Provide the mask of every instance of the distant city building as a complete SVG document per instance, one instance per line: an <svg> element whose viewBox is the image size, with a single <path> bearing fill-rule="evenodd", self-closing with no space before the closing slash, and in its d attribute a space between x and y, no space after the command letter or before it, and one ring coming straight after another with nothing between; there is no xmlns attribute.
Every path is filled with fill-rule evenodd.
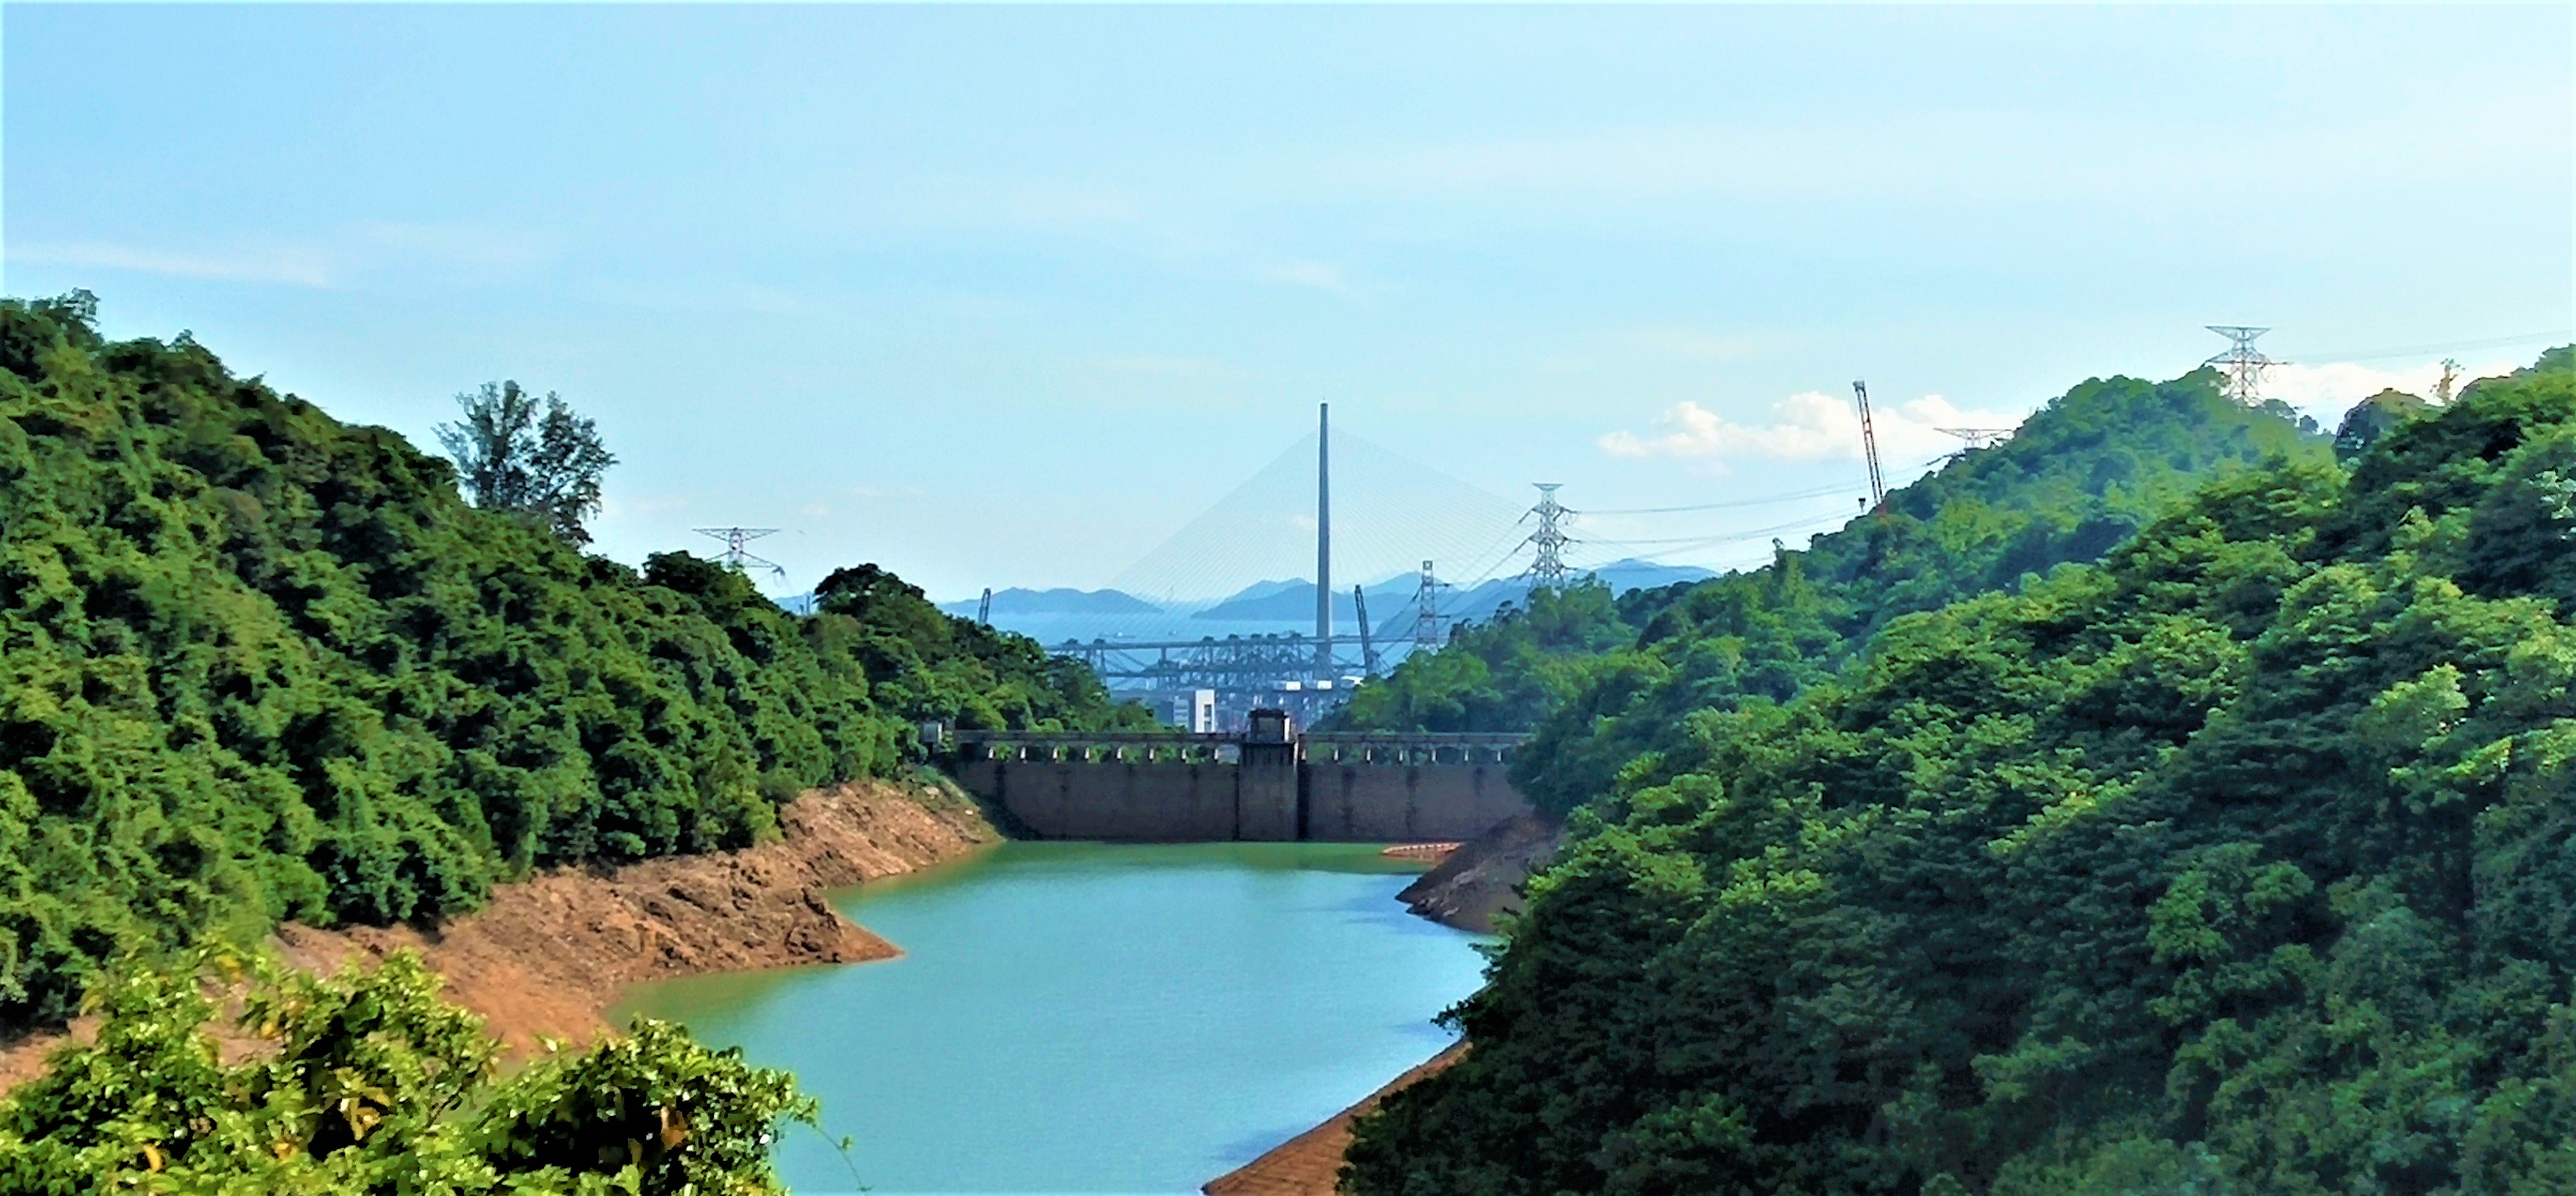
<svg viewBox="0 0 2576 1196"><path fill-rule="evenodd" d="M1201 688L1183 691L1170 695L1168 712L1171 725L1191 733L1210 734L1219 731L1218 696L1215 689Z"/></svg>

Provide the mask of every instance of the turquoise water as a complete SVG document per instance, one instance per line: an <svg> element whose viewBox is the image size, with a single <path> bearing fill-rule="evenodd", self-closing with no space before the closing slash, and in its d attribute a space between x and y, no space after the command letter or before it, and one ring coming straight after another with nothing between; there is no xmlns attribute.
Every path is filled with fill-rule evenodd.
<svg viewBox="0 0 2576 1196"><path fill-rule="evenodd" d="M804 1089L822 1099L829 1134L854 1138L847 1160L818 1134L793 1127L780 1145L781 1172L799 1196L866 1189L876 1193L1186 1193L1347 1106L1451 1040L1431 1018L1479 984L1482 960L1469 936L1413 917L1392 898L1417 869L1384 859L1373 846L1317 844L1134 845L1011 843L972 859L843 894L840 908L907 951L893 962L673 980L634 993L626 1010L682 1021L709 1042L743 1046L752 1062L795 1070Z"/></svg>

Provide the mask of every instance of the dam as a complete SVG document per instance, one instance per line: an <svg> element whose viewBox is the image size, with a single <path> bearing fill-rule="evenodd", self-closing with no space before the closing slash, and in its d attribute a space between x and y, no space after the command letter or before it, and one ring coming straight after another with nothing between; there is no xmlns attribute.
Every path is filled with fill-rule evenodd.
<svg viewBox="0 0 2576 1196"><path fill-rule="evenodd" d="M943 764L962 787L1005 811L1033 838L1126 842L1395 842L1471 839L1532 807L1508 780L1509 760L1527 737L1517 734L1427 733L1302 733L1283 710L1255 710L1242 733L1085 733L962 731L942 736Z"/></svg>

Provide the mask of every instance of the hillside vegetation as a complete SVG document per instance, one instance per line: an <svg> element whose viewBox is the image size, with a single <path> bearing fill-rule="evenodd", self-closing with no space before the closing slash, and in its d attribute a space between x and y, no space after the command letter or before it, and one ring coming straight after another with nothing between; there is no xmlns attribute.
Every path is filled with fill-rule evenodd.
<svg viewBox="0 0 2576 1196"><path fill-rule="evenodd" d="M1678 662L1706 656L1708 688L1652 700L1669 730L1643 735L1617 717L1559 731L1561 757L1596 761L1566 859L1539 877L1484 990L1456 1013L1474 1045L1461 1065L1394 1098L1357 1128L1347 1185L1362 1196L1593 1193L2167 1196L2336 1192L2529 1196L2576 1191L2576 479L2576 375L2563 348L2514 378L2489 379L2352 454L2351 470L2309 456L2222 476L2090 565L2064 565L2018 587L1884 620L1844 668L1775 689L1746 684L1738 616L1758 590L1719 587L1654 636ZM1904 606L1914 579L1894 569L1869 591Z"/></svg>
<svg viewBox="0 0 2576 1196"><path fill-rule="evenodd" d="M173 969L118 969L91 990L100 1023L94 1041L62 1048L52 1069L0 1100L0 1192L12 1196L79 1196L107 1192L210 1196L614 1196L778 1196L770 1152L782 1119L818 1126L816 1103L798 1095L790 1074L747 1066L738 1050L710 1051L671 1025L639 1019L626 1034L579 1055L552 1055L503 1080L493 1040L474 1017L437 1000L435 979L414 955L395 954L379 969L324 978L213 952ZM260 1044L247 1058L227 1061L207 1032L220 1018L200 978L236 998L235 1036Z"/></svg>
<svg viewBox="0 0 2576 1196"><path fill-rule="evenodd" d="M1533 595L1526 606L1457 631L1440 651L1410 656L1385 680L1359 690L1340 719L1354 729L1468 731L1544 730L1516 774L1524 789L1559 811L1598 791L1612 769L1689 709L1762 697L1783 700L1836 670L1871 633L1896 617L2020 582L2064 562L2094 560L2212 476L2275 459L2319 464L2330 459L2328 438L2301 427L2286 406L2249 409L2224 397L2213 371L2203 370L2161 385L2125 378L2087 381L2034 413L2007 443L1971 452L1890 495L1881 515L1859 519L1755 570L1616 596L1597 586ZM1612 759L1594 759L1566 741L1569 728L1589 734L1594 719L1624 716L1629 725L1602 742Z"/></svg>
<svg viewBox="0 0 2576 1196"><path fill-rule="evenodd" d="M62 1019L101 960L208 936L248 941L283 919L426 922L473 906L493 882L548 864L621 860L739 846L775 832L775 807L806 787L905 768L915 719L952 717L969 726L1104 725L1143 720L1140 708L1112 706L1094 678L1026 641L938 613L912 588L871 566L837 573L822 586L822 614L790 617L730 570L681 554L656 556L640 571L579 553L538 524L466 505L449 466L385 430L339 424L313 405L232 373L192 340L106 342L85 295L63 300L0 303L0 1026Z"/></svg>

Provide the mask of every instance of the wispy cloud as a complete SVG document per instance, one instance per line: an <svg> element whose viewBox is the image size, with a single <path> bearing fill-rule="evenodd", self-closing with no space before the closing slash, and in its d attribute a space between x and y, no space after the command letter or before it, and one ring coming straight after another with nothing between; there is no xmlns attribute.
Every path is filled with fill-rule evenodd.
<svg viewBox="0 0 2576 1196"><path fill-rule="evenodd" d="M1754 353L1762 346L1752 337L1673 325L1655 325L1616 330L1607 336L1614 345L1692 360L1711 361L1740 360Z"/></svg>
<svg viewBox="0 0 2576 1196"><path fill-rule="evenodd" d="M552 250L541 237L466 224L361 220L319 236L241 240L229 245L172 245L105 239L15 244L7 253L14 262L219 281L276 284L325 289L343 287L375 274L420 270L470 279L515 275L550 260Z"/></svg>
<svg viewBox="0 0 2576 1196"><path fill-rule="evenodd" d="M18 262L209 280L274 283L320 288L333 286L339 274L328 254L304 247L231 252L207 252L172 250L101 241L76 242L20 244L12 246L7 255Z"/></svg>
<svg viewBox="0 0 2576 1196"><path fill-rule="evenodd" d="M1227 380L1238 376L1238 371L1217 360L1199 357L1141 354L1108 356L1095 359L1095 364L1109 372L1186 381L1206 382Z"/></svg>
<svg viewBox="0 0 2576 1196"><path fill-rule="evenodd" d="M1804 461L1859 457L1860 425L1856 408L1850 398L1813 391L1796 394L1773 404L1766 422L1739 423L1690 401L1675 404L1657 419L1654 431L1643 435L1623 430L1600 436L1598 446L1611 456L1633 458L1662 457L1718 461L1749 457ZM1957 448L1961 442L1942 428L2008 429L2020 424L2021 414L1962 409L1941 396L1929 395L1902 403L1878 407L1872 423L1882 454L1893 466Z"/></svg>
<svg viewBox="0 0 2576 1196"><path fill-rule="evenodd" d="M1327 263L1308 261L1297 261L1267 268L1259 272L1262 278L1269 281L1320 290L1346 298L1358 298L1358 291L1341 268Z"/></svg>

